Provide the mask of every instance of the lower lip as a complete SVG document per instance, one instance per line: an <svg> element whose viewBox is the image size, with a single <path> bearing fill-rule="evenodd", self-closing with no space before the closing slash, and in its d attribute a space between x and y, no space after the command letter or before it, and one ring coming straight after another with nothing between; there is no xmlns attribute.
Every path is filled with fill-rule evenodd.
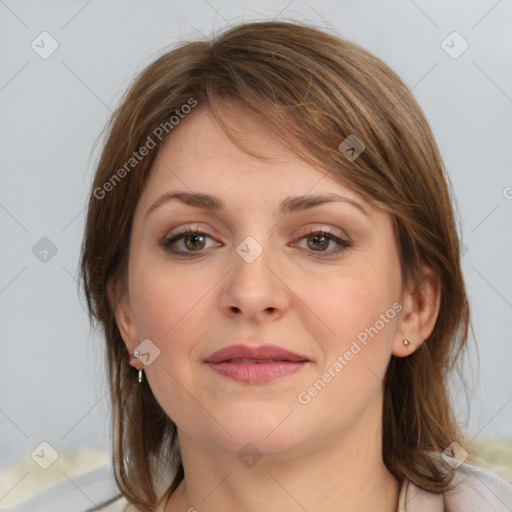
<svg viewBox="0 0 512 512"><path fill-rule="evenodd" d="M219 363L206 363L210 368L224 376L239 382L255 384L270 382L291 374L295 373L304 367L307 362L296 362L277 361L273 362L256 364L245 364L225 362Z"/></svg>

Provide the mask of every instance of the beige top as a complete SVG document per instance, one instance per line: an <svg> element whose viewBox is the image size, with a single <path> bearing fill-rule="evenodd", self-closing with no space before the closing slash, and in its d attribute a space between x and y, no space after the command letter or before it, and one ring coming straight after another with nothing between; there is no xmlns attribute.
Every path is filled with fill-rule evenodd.
<svg viewBox="0 0 512 512"><path fill-rule="evenodd" d="M454 479L457 484L453 490L442 494L435 494L420 488L407 480L402 483L399 494L398 512L512 512L512 484L487 470L463 463L455 471ZM76 512L83 512L93 504L97 504L118 493L113 479L111 465L107 464L96 470L53 487L25 501L6 510L5 512L53 512L57 511ZM104 512L136 512L138 511L123 498L100 510ZM162 504L155 512L163 512L166 504Z"/></svg>
<svg viewBox="0 0 512 512"><path fill-rule="evenodd" d="M457 484L453 490L440 494L435 494L420 488L411 482L407 481L402 484L399 496L398 512L512 512L512 484L490 471L471 465L463 463L455 470L454 480Z"/></svg>
<svg viewBox="0 0 512 512"><path fill-rule="evenodd" d="M462 463L455 471L454 481L458 484L452 491L441 494L435 494L420 488L408 480L403 482L400 489L397 512L512 512L512 484L491 472L478 467ZM122 498L118 502L105 509L104 512L138 512ZM163 512L165 505L164 504L154 512Z"/></svg>

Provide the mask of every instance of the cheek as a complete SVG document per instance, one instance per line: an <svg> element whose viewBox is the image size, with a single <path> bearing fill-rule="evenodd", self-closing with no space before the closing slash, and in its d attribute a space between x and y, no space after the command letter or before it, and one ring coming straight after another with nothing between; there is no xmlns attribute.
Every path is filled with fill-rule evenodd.
<svg viewBox="0 0 512 512"><path fill-rule="evenodd" d="M160 349L159 357L150 365L144 368L146 376L156 399L168 416L179 426L183 428L195 423L202 411L189 396L201 396L201 391L195 388L199 385L192 360L200 358L197 352L197 342L212 334L211 326L208 322L208 310L211 306L208 292L216 281L206 282L207 276L196 276L192 273L175 272L169 273L159 269L144 266L144 271L138 273L131 286L132 308L140 339L148 338Z"/></svg>
<svg viewBox="0 0 512 512"><path fill-rule="evenodd" d="M133 278L130 282L130 294L135 321L139 330L139 336L154 337L155 341L165 345L167 340L173 337L175 333L198 325L194 320L195 316L201 309L201 303L208 299L208 290L212 288L214 281L205 274L183 269L175 269L171 272L163 265L144 264L134 268Z"/></svg>
<svg viewBox="0 0 512 512"><path fill-rule="evenodd" d="M376 282L370 273L358 274L352 273L350 278L340 280L338 290L333 282L333 289L312 304L311 309L322 312L322 328L315 333L315 340L323 352L323 359L314 376L305 383L296 398L300 408L309 415L325 415L325 411L330 411L326 423L334 429L337 425L347 425L355 418L360 417L373 401L378 399L386 369L391 356L391 351L400 305L396 300L397 296L396 289L375 287Z"/></svg>
<svg viewBox="0 0 512 512"><path fill-rule="evenodd" d="M321 363L318 368L317 380L312 379L308 385L310 392L305 388L302 403L310 399L326 406L330 403L341 405L344 412L363 406L379 389L391 356L392 345L401 306L397 301L400 296L400 275L393 263L382 258L378 260L367 260L364 265L350 268L329 277L322 292L318 287L312 289L313 281L307 282L299 293L308 298L307 304L320 320L315 323L319 330L312 331L315 341L322 352Z"/></svg>
<svg viewBox="0 0 512 512"><path fill-rule="evenodd" d="M369 265L362 268L351 268L335 274L324 280L324 286L319 289L317 280L312 280L308 283L303 280L303 289L297 293L306 298L305 302L316 315L323 326L322 335L331 343L323 344L329 347L341 348L359 335L376 324L379 331L389 331L389 326L394 324L396 315L393 305L399 297L399 280L383 266L377 265L373 268Z"/></svg>

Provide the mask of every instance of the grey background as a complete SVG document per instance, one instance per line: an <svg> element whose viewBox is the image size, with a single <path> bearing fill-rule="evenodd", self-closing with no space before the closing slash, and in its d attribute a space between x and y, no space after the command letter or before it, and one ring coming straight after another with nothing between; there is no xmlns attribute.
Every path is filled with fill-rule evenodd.
<svg viewBox="0 0 512 512"><path fill-rule="evenodd" d="M41 441L47 441L59 451L86 446L108 449L108 405L102 358L102 339L90 333L86 311L77 293L76 274L84 220L84 206L99 148L92 148L130 79L167 46L243 21L275 17L315 22L372 51L400 75L424 109L450 173L460 213L460 228L467 251L462 261L473 310L473 320L480 358L480 373L473 348L466 371L473 386L468 409L460 392L457 403L461 421L472 437L512 438L512 275L510 271L512 204L511 142L512 138L511 1L314 1L239 1L231 0L149 1L45 1L0 0L0 174L0 224L2 233L0 271L1 352L0 389L0 470L29 455ZM470 44L459 58L450 57L440 44L455 30ZM46 30L60 46L45 60L30 46ZM58 249L45 263L39 260L31 249L46 236ZM463 47L453 37L446 42L456 51Z"/></svg>

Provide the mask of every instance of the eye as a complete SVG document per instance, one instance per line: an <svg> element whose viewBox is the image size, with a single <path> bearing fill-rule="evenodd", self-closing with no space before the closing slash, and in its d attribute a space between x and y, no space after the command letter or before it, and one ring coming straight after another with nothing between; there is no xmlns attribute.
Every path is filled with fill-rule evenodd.
<svg viewBox="0 0 512 512"><path fill-rule="evenodd" d="M201 231L197 228L189 228L164 239L161 244L165 249L176 255L185 257L194 256L194 253L201 253L206 246L206 240L211 238L209 235ZM181 243L182 249L177 249L173 246L179 246Z"/></svg>
<svg viewBox="0 0 512 512"><path fill-rule="evenodd" d="M209 235L198 228L186 228L181 231L169 237L165 237L161 244L166 250L177 256L188 257L198 256L202 255L207 247L207 239L212 239ZM299 240L306 240L308 252L315 253L315 256L324 257L334 256L352 246L350 242L337 236L328 230L315 230L305 233ZM335 244L335 247L328 250L329 246ZM299 246L299 244L291 244Z"/></svg>
<svg viewBox="0 0 512 512"><path fill-rule="evenodd" d="M307 246L312 252L321 253L317 256L324 257L335 255L351 247L351 244L348 240L340 238L328 230L315 230L302 235L301 240L306 240ZM331 250L327 250L331 242L338 245Z"/></svg>

